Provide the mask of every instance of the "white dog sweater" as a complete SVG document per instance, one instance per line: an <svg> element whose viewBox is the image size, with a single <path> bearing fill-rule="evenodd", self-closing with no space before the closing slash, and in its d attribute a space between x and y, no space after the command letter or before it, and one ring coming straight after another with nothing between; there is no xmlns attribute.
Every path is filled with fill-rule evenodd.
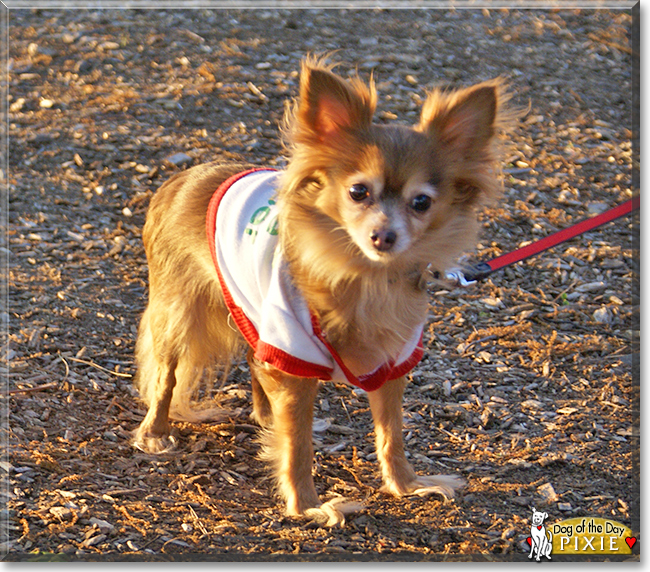
<svg viewBox="0 0 650 572"><path fill-rule="evenodd" d="M415 330L397 358L361 376L353 375L337 353L327 341L316 316L311 313L305 300L292 281L278 241L278 205L275 199L276 188L281 173L275 170L253 169L233 176L220 185L210 201L207 217L207 236L225 300L235 324L254 351L255 358L291 375L326 380L347 381L367 391L378 389L387 381L405 375L417 364L423 355L422 340L423 324Z"/></svg>

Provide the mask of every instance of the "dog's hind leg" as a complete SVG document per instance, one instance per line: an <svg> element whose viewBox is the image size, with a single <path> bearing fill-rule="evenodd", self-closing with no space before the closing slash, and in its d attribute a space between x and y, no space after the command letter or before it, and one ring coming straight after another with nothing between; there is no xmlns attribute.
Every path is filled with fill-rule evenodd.
<svg viewBox="0 0 650 572"><path fill-rule="evenodd" d="M199 388L204 388L204 394L209 394L210 386L204 379L203 373L215 358L227 369L230 356L236 351L238 336L227 327L227 313L221 305L209 305L205 298L198 296L176 296L171 299L156 300L152 290L151 301L142 318L136 346L136 359L138 367L136 385L142 399L149 409L135 436L134 446L146 452L159 453L170 450L174 445L169 418L192 422L211 420L217 421L235 413L223 408L214 400L205 395L197 403L196 399Z"/></svg>
<svg viewBox="0 0 650 572"><path fill-rule="evenodd" d="M544 553L548 560L551 560L551 553L553 548L552 539L552 534L550 531L546 531L548 532L548 537L546 539L546 544L545 548Z"/></svg>
<svg viewBox="0 0 650 572"><path fill-rule="evenodd" d="M248 350L247 358L250 368L252 387L253 411L252 417L262 428L271 428L273 421L273 414L269 400L262 385L257 377L257 367L255 363L253 355L254 353L252 349Z"/></svg>
<svg viewBox="0 0 650 572"><path fill-rule="evenodd" d="M148 309L143 316L137 350L137 355L139 363L138 382L140 393L149 406L146 416L135 433L133 444L136 448L148 453L162 453L173 449L175 445L175 440L171 435L171 428L169 422L169 412L176 380L176 370L179 361L175 356L170 356L161 363L156 358L149 323L150 315Z"/></svg>
<svg viewBox="0 0 650 572"><path fill-rule="evenodd" d="M406 458L403 445L402 430L403 425L402 414L402 399L406 381L404 377L386 382L380 389L367 393L375 426L377 454L382 472L384 484L381 490L397 496L439 494L446 499L453 498L455 490L461 487L464 483L463 479L452 475L418 476Z"/></svg>

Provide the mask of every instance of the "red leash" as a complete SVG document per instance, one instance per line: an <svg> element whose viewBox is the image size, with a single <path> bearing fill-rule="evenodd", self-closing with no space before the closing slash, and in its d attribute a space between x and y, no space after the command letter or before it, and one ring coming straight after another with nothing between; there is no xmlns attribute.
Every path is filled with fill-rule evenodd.
<svg viewBox="0 0 650 572"><path fill-rule="evenodd" d="M588 231L621 217L627 215L640 208L640 195L630 199L614 208L595 216L581 221L570 227L556 232L528 245L509 253L504 254L486 262L481 262L471 267L462 269L460 273L456 271L447 272L448 278L458 280L461 284L483 279L493 272L497 270L528 258Z"/></svg>

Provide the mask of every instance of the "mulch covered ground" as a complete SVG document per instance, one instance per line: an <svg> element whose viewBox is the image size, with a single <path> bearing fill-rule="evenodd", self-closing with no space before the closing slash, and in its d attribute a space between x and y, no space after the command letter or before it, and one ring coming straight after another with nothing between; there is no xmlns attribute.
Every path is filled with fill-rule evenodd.
<svg viewBox="0 0 650 572"><path fill-rule="evenodd" d="M218 158L282 166L277 130L285 100L296 95L298 62L305 53L335 50L342 74L357 67L363 79L374 73L380 98L377 120L415 123L427 89L434 85L466 85L501 75L511 83L515 104L531 108L513 135L504 166L503 200L482 214L482 240L470 260L489 259L619 204L637 192L633 182L635 110L630 10L9 10L9 107L8 232L1 251L8 262L9 307L0 316L8 328L3 434L2 545L6 559L214 559L527 560L531 507L548 512L550 523L577 516L604 517L626 524L639 538L639 392L637 363L639 338L638 215L622 218L468 287L432 283L425 358L413 372L405 400L405 437L413 465L422 473L461 473L469 482L458 499L445 505L437 498L394 499L381 494L370 413L364 394L343 385L323 384L316 406L314 479L323 498L339 494L364 502L367 508L349 518L344 528L324 529L283 515L262 462L250 414L250 389L245 362L235 366L219 397L241 413L226 424L176 424L181 441L177 453L153 457L132 448L128 440L146 412L132 390L136 328L147 299L147 271L140 233L149 199L157 187L179 169Z"/></svg>

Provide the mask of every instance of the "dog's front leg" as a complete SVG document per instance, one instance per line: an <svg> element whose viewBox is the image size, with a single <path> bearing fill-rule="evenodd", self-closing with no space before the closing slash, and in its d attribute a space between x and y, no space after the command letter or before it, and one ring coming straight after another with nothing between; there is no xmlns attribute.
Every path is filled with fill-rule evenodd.
<svg viewBox="0 0 650 572"><path fill-rule="evenodd" d="M257 409L255 414L264 422L263 449L262 456L273 465L278 491L286 503L286 514L295 516L304 515L324 526L344 525L345 515L360 509L361 505L339 497L322 504L315 489L312 474L313 450L312 435L313 407L318 388L318 380L287 375L254 359L249 359L253 378L257 384ZM269 425L268 409L270 409L271 421Z"/></svg>
<svg viewBox="0 0 650 572"><path fill-rule="evenodd" d="M415 480L417 476L406 458L403 446L402 429L402 402L405 379L401 378L384 383L381 388L368 393L368 397L374 422L376 438L376 450L382 474L384 485L381 489L397 496L408 494L410 485Z"/></svg>
<svg viewBox="0 0 650 572"><path fill-rule="evenodd" d="M250 359L253 379L259 384L270 407L272 417L270 427L267 419L263 442L264 446L263 456L273 465L278 491L285 501L288 515L303 515L306 509L319 506L320 502L313 483L312 472L313 449L312 440L312 430L313 408L319 382L314 379L305 379L287 375L274 368Z"/></svg>
<svg viewBox="0 0 650 572"><path fill-rule="evenodd" d="M367 393L375 426L377 454L382 473L384 485L381 490L397 496L416 494L420 495L439 494L446 498L453 498L455 490L463 485L464 481L460 477L443 475L435 476L418 476L406 458L403 445L402 430L403 425L402 414L402 399L406 381L403 377L386 382L380 389Z"/></svg>

